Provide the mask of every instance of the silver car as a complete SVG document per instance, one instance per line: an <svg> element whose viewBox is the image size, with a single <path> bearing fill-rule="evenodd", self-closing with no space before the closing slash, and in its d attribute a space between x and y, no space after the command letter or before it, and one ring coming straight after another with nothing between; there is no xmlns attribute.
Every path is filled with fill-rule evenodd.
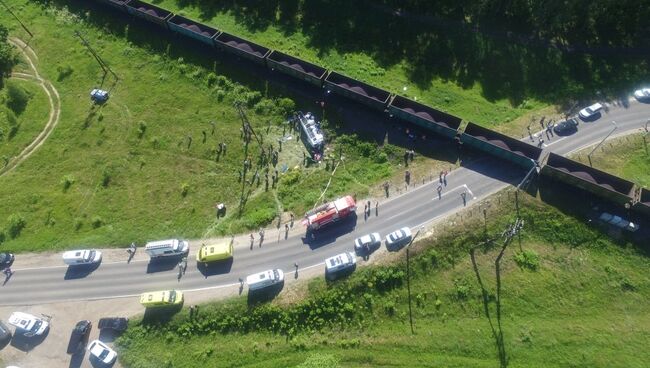
<svg viewBox="0 0 650 368"><path fill-rule="evenodd" d="M406 244L411 240L412 236L411 231L409 227L404 227L387 235L385 239L387 249L393 249L398 248Z"/></svg>
<svg viewBox="0 0 650 368"><path fill-rule="evenodd" d="M364 254L373 250L374 249L379 247L381 243L381 235L378 233L370 233L372 234L367 234L356 239L354 243L355 251L358 254Z"/></svg>

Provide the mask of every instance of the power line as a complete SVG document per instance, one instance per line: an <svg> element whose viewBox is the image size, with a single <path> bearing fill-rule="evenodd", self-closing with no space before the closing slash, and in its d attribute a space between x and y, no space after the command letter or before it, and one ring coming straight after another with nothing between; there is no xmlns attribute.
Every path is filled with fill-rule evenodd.
<svg viewBox="0 0 650 368"><path fill-rule="evenodd" d="M102 85L106 76L109 72L115 77L116 83L119 79L118 76L98 54L90 45L88 41L81 35L79 31L75 30L74 33L77 37L79 37L82 43L96 60L102 69L104 73L102 80Z"/></svg>
<svg viewBox="0 0 650 368"><path fill-rule="evenodd" d="M33 34L26 26L18 17L9 7L9 6L4 3L4 1L0 0L0 4L2 4L7 10L18 22L21 26L30 36L32 39L34 36Z"/></svg>

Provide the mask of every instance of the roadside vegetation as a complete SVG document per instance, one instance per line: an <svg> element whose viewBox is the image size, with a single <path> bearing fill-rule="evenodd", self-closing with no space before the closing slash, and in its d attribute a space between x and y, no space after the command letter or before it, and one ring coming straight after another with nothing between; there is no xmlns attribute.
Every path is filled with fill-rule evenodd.
<svg viewBox="0 0 650 368"><path fill-rule="evenodd" d="M595 1L585 4L560 5L537 0L506 7L478 1L436 3L425 1L396 2L379 0L350 1L286 1L252 5L244 2L212 2L197 0L163 0L154 2L159 6L210 24L221 30L242 36L263 45L321 65L488 127L496 127L507 123L522 115L537 115L536 111L550 104L569 108L577 99L618 98L620 91L629 91L646 77L650 66L640 50L648 50L650 46L639 30L648 29L650 17L647 8L637 3L615 4L604 1Z"/></svg>
<svg viewBox="0 0 650 368"><path fill-rule="evenodd" d="M402 162L402 148L389 144L380 145L341 131L341 118L335 109L325 111L329 120L322 122L331 141L324 163L304 165L305 148L286 122L287 116L297 108L313 109L314 102L291 94L230 63L212 59L209 54L193 51L194 46L146 27L133 26L111 14L86 10L87 3L72 2L69 8L46 2L19 1L12 3L13 10L24 19L35 37L28 42L39 58L34 60L41 76L52 82L61 97L61 120L44 144L14 170L0 178L0 244L14 252L52 250L87 244L98 247L117 246L171 236L194 238L231 234L275 223L292 211L298 217L318 202L349 192L362 197L375 185L396 173ZM3 155L12 155L37 125L26 125L21 119L44 123L37 115L50 109L39 92L21 81L11 82L0 94L7 97L17 91L28 101L17 120L16 144L0 147ZM264 167L260 167L259 180L253 180L261 147L254 138L246 149L240 135L241 121L235 107L236 102L243 106L265 149L272 143L279 154L277 165L270 166L268 192L265 184ZM109 73L104 81L100 67L74 34L75 29L79 31L119 77L117 83ZM91 104L88 92L98 85L111 90L111 98L103 107ZM29 37L4 11L0 18L16 37ZM226 217L216 220L215 204L223 202L227 207ZM247 158L253 166L241 181L238 174ZM4 97L2 111L10 111L10 100ZM1 126L11 131L12 115ZM279 181L273 186L271 178L277 168ZM218 154L221 142L226 143L225 153ZM414 163L432 162L419 156ZM26 71L22 61L15 69ZM285 137L280 152L278 140Z"/></svg>
<svg viewBox="0 0 650 368"><path fill-rule="evenodd" d="M645 144L643 136L647 133L641 133L612 139L607 141L597 150L591 155L591 160L594 168L607 172L633 182L646 188L650 188L650 154ZM587 156L594 147L590 147L580 152L574 154L572 158L580 161L585 164L589 164ZM646 136L647 143L650 144L650 136Z"/></svg>
<svg viewBox="0 0 650 368"><path fill-rule="evenodd" d="M327 284L321 277L298 285L296 290L284 291L274 302L248 306L245 296L203 305L197 318L189 319L186 308L166 322L153 318L135 320L127 332L117 340L121 363L130 368L163 367L226 367L235 366L258 367L436 367L487 367L504 366L497 352L501 350L508 367L608 367L612 366L643 367L650 357L644 344L650 331L650 321L644 301L650 296L650 279L646 273L647 255L623 241L615 243L604 234L530 197L522 198L522 213L525 223L520 244L516 236L506 250L501 263L501 292L497 294L494 263L504 241L500 236L506 224L513 220L512 195L502 194L493 200L487 223L487 238L495 239L492 243L480 245L486 238L482 215L479 210L465 212L434 232L434 236L415 243L411 259L413 316L415 335L410 334L404 253L392 255L380 265L360 268L350 278ZM475 267L469 254L474 248ZM501 308L500 315L496 308L498 299Z"/></svg>

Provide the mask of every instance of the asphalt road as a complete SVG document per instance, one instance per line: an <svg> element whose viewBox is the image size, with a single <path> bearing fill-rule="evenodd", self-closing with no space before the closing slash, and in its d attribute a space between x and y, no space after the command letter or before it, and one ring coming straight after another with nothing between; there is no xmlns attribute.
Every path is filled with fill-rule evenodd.
<svg viewBox="0 0 650 368"><path fill-rule="evenodd" d="M289 277L293 277L294 262L298 263L300 269L311 267L322 267L324 259L342 252L353 250L353 238L371 232L379 232L382 236L403 226L415 228L434 219L451 214L464 206L460 192L467 191L467 206L509 185L518 183L525 175L524 171L486 156L451 172L440 198L437 193L438 181L414 187L400 195L392 195L390 200L382 203L379 208L379 216L374 215L374 207L370 217L365 219L360 209L355 223L350 221L334 226L322 232L315 241L304 239L304 234L293 233L286 239L282 238L279 242L271 235L267 236L266 243L261 248L256 244L251 250L247 241L239 241L235 249L235 257L233 263L206 270L199 270L193 260L198 245L192 241L189 266L185 275L179 281L176 266L177 260L162 264L152 264L147 261L104 263L98 268L89 273L76 273L64 266L22 269L15 268L16 273L5 285L0 287L0 305L32 305L71 300L84 300L123 297L132 297L146 291L175 288L186 291L238 284L238 279L252 273L272 268L282 268ZM639 130L650 117L650 105L631 101L623 106L610 105L600 118L592 122L580 124L577 133L567 137L554 137L547 141L544 135L545 149L560 154L565 154L599 142L614 128L610 121L616 121L617 128L613 136Z"/></svg>

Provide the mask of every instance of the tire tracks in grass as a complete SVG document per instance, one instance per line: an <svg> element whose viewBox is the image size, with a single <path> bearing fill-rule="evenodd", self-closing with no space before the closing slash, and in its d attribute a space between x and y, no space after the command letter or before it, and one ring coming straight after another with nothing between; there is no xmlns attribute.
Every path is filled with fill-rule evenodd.
<svg viewBox="0 0 650 368"><path fill-rule="evenodd" d="M14 78L22 80L33 81L41 86L47 95L50 105L50 112L47 123L43 129L32 142L17 155L10 159L4 167L0 169L0 177L10 172L23 162L44 143L59 122L61 107L60 96L54 86L47 80L41 77L38 72L33 59L37 58L35 52L24 42L18 38L10 37L9 42L20 50L27 61L33 74L22 73L18 72L11 74L11 78ZM30 54L33 54L33 58Z"/></svg>

